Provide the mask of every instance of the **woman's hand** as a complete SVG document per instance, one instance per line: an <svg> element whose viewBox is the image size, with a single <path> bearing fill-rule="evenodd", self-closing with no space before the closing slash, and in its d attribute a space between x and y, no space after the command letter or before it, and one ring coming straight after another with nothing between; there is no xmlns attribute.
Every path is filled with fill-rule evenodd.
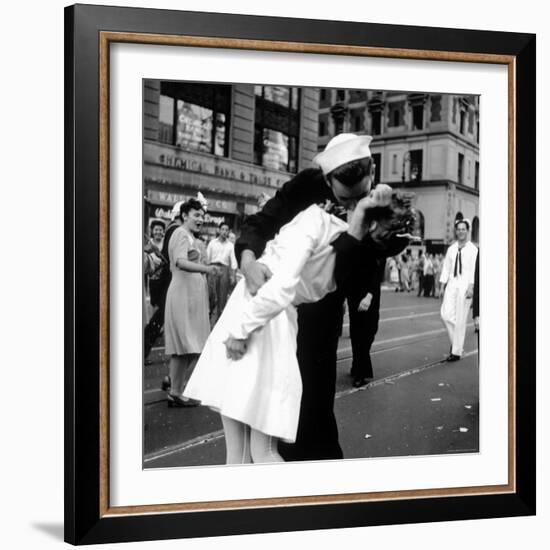
<svg viewBox="0 0 550 550"><path fill-rule="evenodd" d="M378 184L369 194L358 202L354 211L354 213L363 214L367 209L377 207L385 207L390 205L393 191L389 185L385 184Z"/></svg>
<svg viewBox="0 0 550 550"><path fill-rule="evenodd" d="M224 343L226 347L226 354L227 358L231 359L236 361L241 359L247 351L248 347L248 339L237 339L230 336Z"/></svg>
<svg viewBox="0 0 550 550"><path fill-rule="evenodd" d="M365 214L367 209L378 207L384 207L390 205L392 194L392 188L385 184L378 184L369 194L358 202L351 216L349 224L348 234L359 240L363 238L367 232L367 228L364 222Z"/></svg>
<svg viewBox="0 0 550 550"><path fill-rule="evenodd" d="M370 192L369 196L374 202L374 206L384 207L390 205L393 191L389 185L385 184L379 184Z"/></svg>

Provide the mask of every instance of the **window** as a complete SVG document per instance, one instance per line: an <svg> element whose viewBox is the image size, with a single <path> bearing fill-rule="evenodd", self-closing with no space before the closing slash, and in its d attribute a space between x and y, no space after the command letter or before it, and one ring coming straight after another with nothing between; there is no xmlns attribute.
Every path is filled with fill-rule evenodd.
<svg viewBox="0 0 550 550"><path fill-rule="evenodd" d="M296 172L298 163L298 143L300 116L299 112L300 98L300 92L298 88L289 88L266 86L257 86L256 93L254 152L254 163L272 169L292 172Z"/></svg>
<svg viewBox="0 0 550 550"><path fill-rule="evenodd" d="M458 153L458 168L457 179L459 184L463 184L464 172L464 155L460 153Z"/></svg>
<svg viewBox="0 0 550 550"><path fill-rule="evenodd" d="M353 110L351 114L352 120L352 124L353 132L361 132L364 130L363 113L361 110Z"/></svg>
<svg viewBox="0 0 550 550"><path fill-rule="evenodd" d="M296 172L297 143L296 139L290 137L284 133L266 128L261 128L257 126L255 132L255 141L254 145L255 153L255 163L271 169L286 171Z"/></svg>
<svg viewBox="0 0 550 550"><path fill-rule="evenodd" d="M423 105L416 105L412 107L413 126L413 130L422 130L423 128L424 109Z"/></svg>
<svg viewBox="0 0 550 550"><path fill-rule="evenodd" d="M461 134L465 134L466 114L467 113L463 110L461 110L460 113L460 130L459 130Z"/></svg>
<svg viewBox="0 0 550 550"><path fill-rule="evenodd" d="M423 150L410 150L410 181L422 181L423 161Z"/></svg>
<svg viewBox="0 0 550 550"><path fill-rule="evenodd" d="M372 135L380 135L381 133L381 111L375 111L371 113L372 124L372 128L371 129Z"/></svg>
<svg viewBox="0 0 550 550"><path fill-rule="evenodd" d="M475 171L474 188L477 190L479 190L479 162L476 161L475 164Z"/></svg>
<svg viewBox="0 0 550 550"><path fill-rule="evenodd" d="M343 89L338 89L337 92L337 100L340 101L344 101L345 99L345 90Z"/></svg>
<svg viewBox="0 0 550 550"><path fill-rule="evenodd" d="M159 106L159 141L165 143L177 146L185 150L208 153L220 156L228 156L228 141L231 91L230 86L173 82L162 82Z"/></svg>
<svg viewBox="0 0 550 550"><path fill-rule="evenodd" d="M423 213L419 210L415 210L416 218L416 225L414 233L416 236L420 237L421 240L424 240L425 234L425 217Z"/></svg>
<svg viewBox="0 0 550 550"><path fill-rule="evenodd" d="M376 154L372 154L372 157L374 165L374 184L376 184L380 183L381 179L381 154L379 153L374 153Z"/></svg>
<svg viewBox="0 0 550 550"><path fill-rule="evenodd" d="M319 99L321 108L326 108L330 107L331 101L331 89L321 88L320 90L320 94Z"/></svg>
<svg viewBox="0 0 550 550"><path fill-rule="evenodd" d="M473 242L478 243L479 243L479 218L475 215L472 221L472 226L471 237Z"/></svg>
<svg viewBox="0 0 550 550"><path fill-rule="evenodd" d="M334 123L335 135L338 135L344 132L344 120L342 117L338 117L334 119Z"/></svg>
<svg viewBox="0 0 550 550"><path fill-rule="evenodd" d="M392 126L399 126L401 125L400 121L401 119L399 111L396 109L394 109L391 114Z"/></svg>
<svg viewBox="0 0 550 550"><path fill-rule="evenodd" d="M389 126L393 127L403 126L403 112L404 102L399 102L397 103L393 103L389 105Z"/></svg>
<svg viewBox="0 0 550 550"><path fill-rule="evenodd" d="M352 103L364 102L367 98L367 93L363 90L350 90L349 95L349 102Z"/></svg>
<svg viewBox="0 0 550 550"><path fill-rule="evenodd" d="M188 103L181 100L177 100L177 114L176 137L175 145L189 151L212 152L213 141L214 117L214 112L210 109Z"/></svg>
<svg viewBox="0 0 550 550"><path fill-rule="evenodd" d="M163 143L173 144L174 126L175 121L174 100L172 97L161 95L159 105L159 141Z"/></svg>
<svg viewBox="0 0 550 550"><path fill-rule="evenodd" d="M392 157L392 174L397 174L397 154L393 154Z"/></svg>
<svg viewBox="0 0 550 550"><path fill-rule="evenodd" d="M327 136L329 133L329 127L330 129L329 120L329 114L327 113L321 113L319 116L319 136Z"/></svg>

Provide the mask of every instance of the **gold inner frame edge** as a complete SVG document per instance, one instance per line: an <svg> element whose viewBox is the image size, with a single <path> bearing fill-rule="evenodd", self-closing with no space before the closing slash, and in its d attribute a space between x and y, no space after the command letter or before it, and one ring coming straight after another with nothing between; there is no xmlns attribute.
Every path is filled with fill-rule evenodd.
<svg viewBox="0 0 550 550"><path fill-rule="evenodd" d="M515 115L516 57L509 55L358 46L292 42L141 33L108 32L102 31L99 35L100 144L99 191L100 203L99 222L100 244L100 343L100 468L99 507L100 517L108 517L146 514L245 509L255 508L396 500L514 493L516 489L516 477L515 458L516 454L515 421L516 393L515 289L516 285L515 200L516 181L515 164ZM503 64L508 66L508 233L509 272L508 277L509 350L508 419L508 485L380 492L271 498L111 507L109 501L109 246L109 117L110 43L126 43L264 51L395 58L406 59Z"/></svg>

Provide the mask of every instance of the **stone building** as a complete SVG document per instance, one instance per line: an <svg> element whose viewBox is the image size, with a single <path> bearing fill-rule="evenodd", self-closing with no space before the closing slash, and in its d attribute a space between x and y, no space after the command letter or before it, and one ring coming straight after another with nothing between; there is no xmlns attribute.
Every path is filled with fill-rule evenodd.
<svg viewBox="0 0 550 550"><path fill-rule="evenodd" d="M298 171L310 165L317 151L319 98L317 89L309 89L241 84L230 85L173 81L145 80L144 84L143 123L143 163L144 219L145 230L153 219L169 219L171 207L175 202L196 196L199 191L208 199L208 211L204 228L205 232L214 234L216 225L225 220L237 234L244 216L256 211L261 204Z"/></svg>
<svg viewBox="0 0 550 550"><path fill-rule="evenodd" d="M419 213L419 233L423 240L422 247L431 252L441 252L454 239L454 221L462 217L472 220L472 241L479 241L479 97L461 95L333 89L320 89L318 150L322 150L330 138L342 132L373 135L371 148L376 166L375 177L377 182L387 183L393 187L414 191L416 195L416 208Z"/></svg>

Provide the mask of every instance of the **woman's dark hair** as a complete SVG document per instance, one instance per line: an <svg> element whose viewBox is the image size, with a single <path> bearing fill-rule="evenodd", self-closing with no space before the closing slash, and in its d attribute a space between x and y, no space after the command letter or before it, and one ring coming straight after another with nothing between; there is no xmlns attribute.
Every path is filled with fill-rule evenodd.
<svg viewBox="0 0 550 550"><path fill-rule="evenodd" d="M180 213L179 217L183 222L183 215L188 213L192 210L202 210L204 213L204 208L201 203L201 202L196 199L191 198L181 205L180 209Z"/></svg>
<svg viewBox="0 0 550 550"><path fill-rule="evenodd" d="M352 187L359 183L364 177L371 174L372 170L372 164L373 162L371 157L367 157L365 158L349 162L335 169L328 174L327 177L336 179L343 185L346 187Z"/></svg>
<svg viewBox="0 0 550 550"><path fill-rule="evenodd" d="M153 220L150 225L151 232L156 226L157 226L161 227L164 231L165 229L165 223L160 220Z"/></svg>
<svg viewBox="0 0 550 550"><path fill-rule="evenodd" d="M397 191L392 192L391 204L387 206L368 209L366 212L366 222L376 221L384 225L393 234L408 233L412 233L416 225L416 214L412 206L412 202L415 196L414 193Z"/></svg>
<svg viewBox="0 0 550 550"><path fill-rule="evenodd" d="M412 206L412 202L415 196L412 192L393 191L390 206L373 208L366 210L365 223L370 223L374 221L384 227L385 231L384 239L386 246L386 256L394 256L401 253L409 244L409 238L398 235L409 235L413 234L417 223L417 219L415 211Z"/></svg>

